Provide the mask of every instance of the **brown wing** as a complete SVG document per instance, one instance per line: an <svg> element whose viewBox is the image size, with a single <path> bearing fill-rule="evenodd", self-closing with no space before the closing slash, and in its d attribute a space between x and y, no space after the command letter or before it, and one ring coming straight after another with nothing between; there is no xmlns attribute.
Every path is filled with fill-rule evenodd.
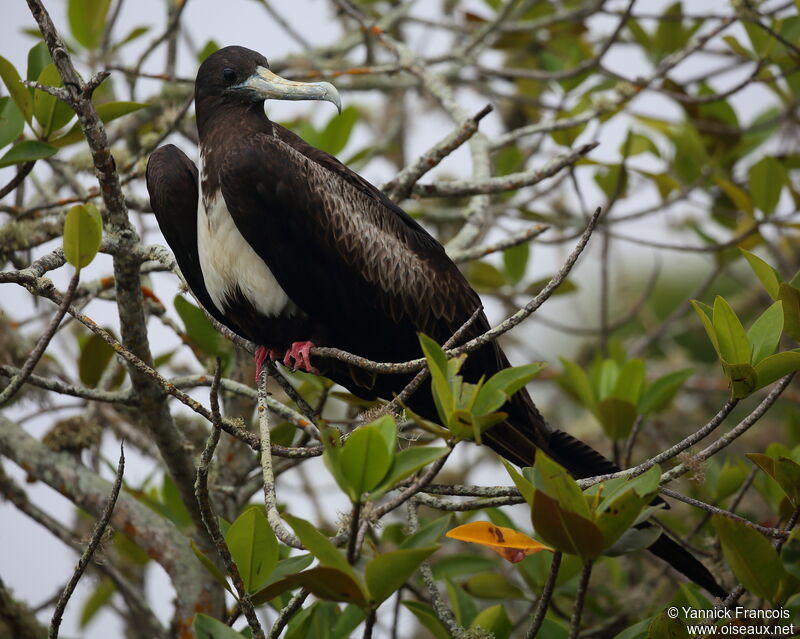
<svg viewBox="0 0 800 639"><path fill-rule="evenodd" d="M481 301L440 246L422 227L368 183L327 154L302 143L285 132L284 139L261 133L227 154L221 170L221 192L240 232L262 257L290 298L306 313L325 325L335 345L368 357L389 361L413 358L420 354L416 334L419 330L442 342L470 317Z"/></svg>
<svg viewBox="0 0 800 639"><path fill-rule="evenodd" d="M152 207L162 233L173 252L177 262L191 290L200 302L213 317L233 330L235 330L214 305L205 286L198 256L197 237L198 172L193 162L177 147L171 144L160 147L152 153L148 161L146 172L146 181Z"/></svg>

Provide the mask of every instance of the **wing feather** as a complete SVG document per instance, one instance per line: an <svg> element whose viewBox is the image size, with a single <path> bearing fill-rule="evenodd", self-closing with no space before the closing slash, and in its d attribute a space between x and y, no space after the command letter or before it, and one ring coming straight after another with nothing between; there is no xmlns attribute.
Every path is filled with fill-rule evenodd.
<svg viewBox="0 0 800 639"><path fill-rule="evenodd" d="M169 144L158 148L149 158L146 171L146 181L152 208L162 233L173 252L177 262L191 290L203 306L219 321L233 330L236 330L219 311L213 303L204 283L199 259L197 241L198 171L193 162L176 146Z"/></svg>
<svg viewBox="0 0 800 639"><path fill-rule="evenodd" d="M357 341L390 342L403 335L393 350L391 343L373 349L372 356L385 357L396 351L405 357L417 355L416 331L422 331L443 342L469 318L481 301L438 243L415 221L371 185L326 153L297 141L301 139L286 132L280 137L260 133L230 151L222 161L221 180L222 194L240 232L262 257L292 300L307 314L330 326L341 348L358 347ZM359 334L359 329L372 331L369 341ZM364 348L353 351L368 355Z"/></svg>

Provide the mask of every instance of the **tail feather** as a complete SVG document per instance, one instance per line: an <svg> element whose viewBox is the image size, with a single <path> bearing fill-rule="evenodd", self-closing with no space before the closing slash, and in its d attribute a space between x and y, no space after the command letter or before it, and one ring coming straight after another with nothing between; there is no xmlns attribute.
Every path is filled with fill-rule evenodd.
<svg viewBox="0 0 800 639"><path fill-rule="evenodd" d="M648 548L649 552L670 564L674 568L715 596L725 600L728 593L719 585L708 569L679 543L662 533L660 537Z"/></svg>
<svg viewBox="0 0 800 639"><path fill-rule="evenodd" d="M547 426L539 413L534 409L535 413L529 413L529 426L525 428L506 422L490 429L484 436L487 444L511 462L524 466L532 465L535 448L541 448L578 479L613 473L621 470L614 463L586 444L565 432L551 429ZM724 598L727 594L704 565L680 544L663 533L647 549L652 553L669 564L688 578L715 596ZM652 500L654 504L666 504L659 496ZM641 527L648 527L653 524L643 523Z"/></svg>

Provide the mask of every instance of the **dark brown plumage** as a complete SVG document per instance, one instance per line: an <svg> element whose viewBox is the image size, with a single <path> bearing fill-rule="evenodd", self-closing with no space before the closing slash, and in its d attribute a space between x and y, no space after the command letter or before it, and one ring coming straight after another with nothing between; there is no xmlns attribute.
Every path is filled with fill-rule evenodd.
<svg viewBox="0 0 800 639"><path fill-rule="evenodd" d="M264 93L252 88L258 83L263 88L267 62L261 55L240 47L227 47L210 56L200 67L196 85L196 107L201 159L200 188L197 171L189 159L172 144L156 150L148 164L147 181L155 214L193 293L214 317L240 335L279 353L302 341L339 348L376 361L400 362L421 356L417 335L421 331L443 344L481 305L480 299L436 239L381 192L330 155L307 144L295 134L269 120L263 111ZM612 463L581 442L548 426L524 388L503 408L509 419L485 432L485 443L517 465L532 465L537 446L580 478L617 471ZM360 396L390 398L408 384L410 375L376 375L332 359L316 358L313 363L320 372ZM663 534L650 549L715 594L724 594L706 568ZM510 365L498 344L491 343L471 354L461 372L472 382ZM437 419L429 388L425 385L408 400L411 408L430 419ZM463 337L464 342L490 328L482 312ZM328 86L315 85L323 99L330 99Z"/></svg>

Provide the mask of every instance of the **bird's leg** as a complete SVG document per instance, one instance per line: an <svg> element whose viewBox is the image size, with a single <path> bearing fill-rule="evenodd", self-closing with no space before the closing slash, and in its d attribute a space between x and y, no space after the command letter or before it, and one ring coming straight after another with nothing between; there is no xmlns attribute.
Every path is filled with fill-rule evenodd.
<svg viewBox="0 0 800 639"><path fill-rule="evenodd" d="M268 359L274 362L279 356L279 352L273 348L266 348L265 346L259 345L256 349L254 357L256 368L256 374L255 378L257 383L259 382L264 362Z"/></svg>
<svg viewBox="0 0 800 639"><path fill-rule="evenodd" d="M295 369L299 369L310 373L319 374L319 371L310 364L310 349L315 345L310 341L294 342L286 352L283 360L283 364L288 367Z"/></svg>

